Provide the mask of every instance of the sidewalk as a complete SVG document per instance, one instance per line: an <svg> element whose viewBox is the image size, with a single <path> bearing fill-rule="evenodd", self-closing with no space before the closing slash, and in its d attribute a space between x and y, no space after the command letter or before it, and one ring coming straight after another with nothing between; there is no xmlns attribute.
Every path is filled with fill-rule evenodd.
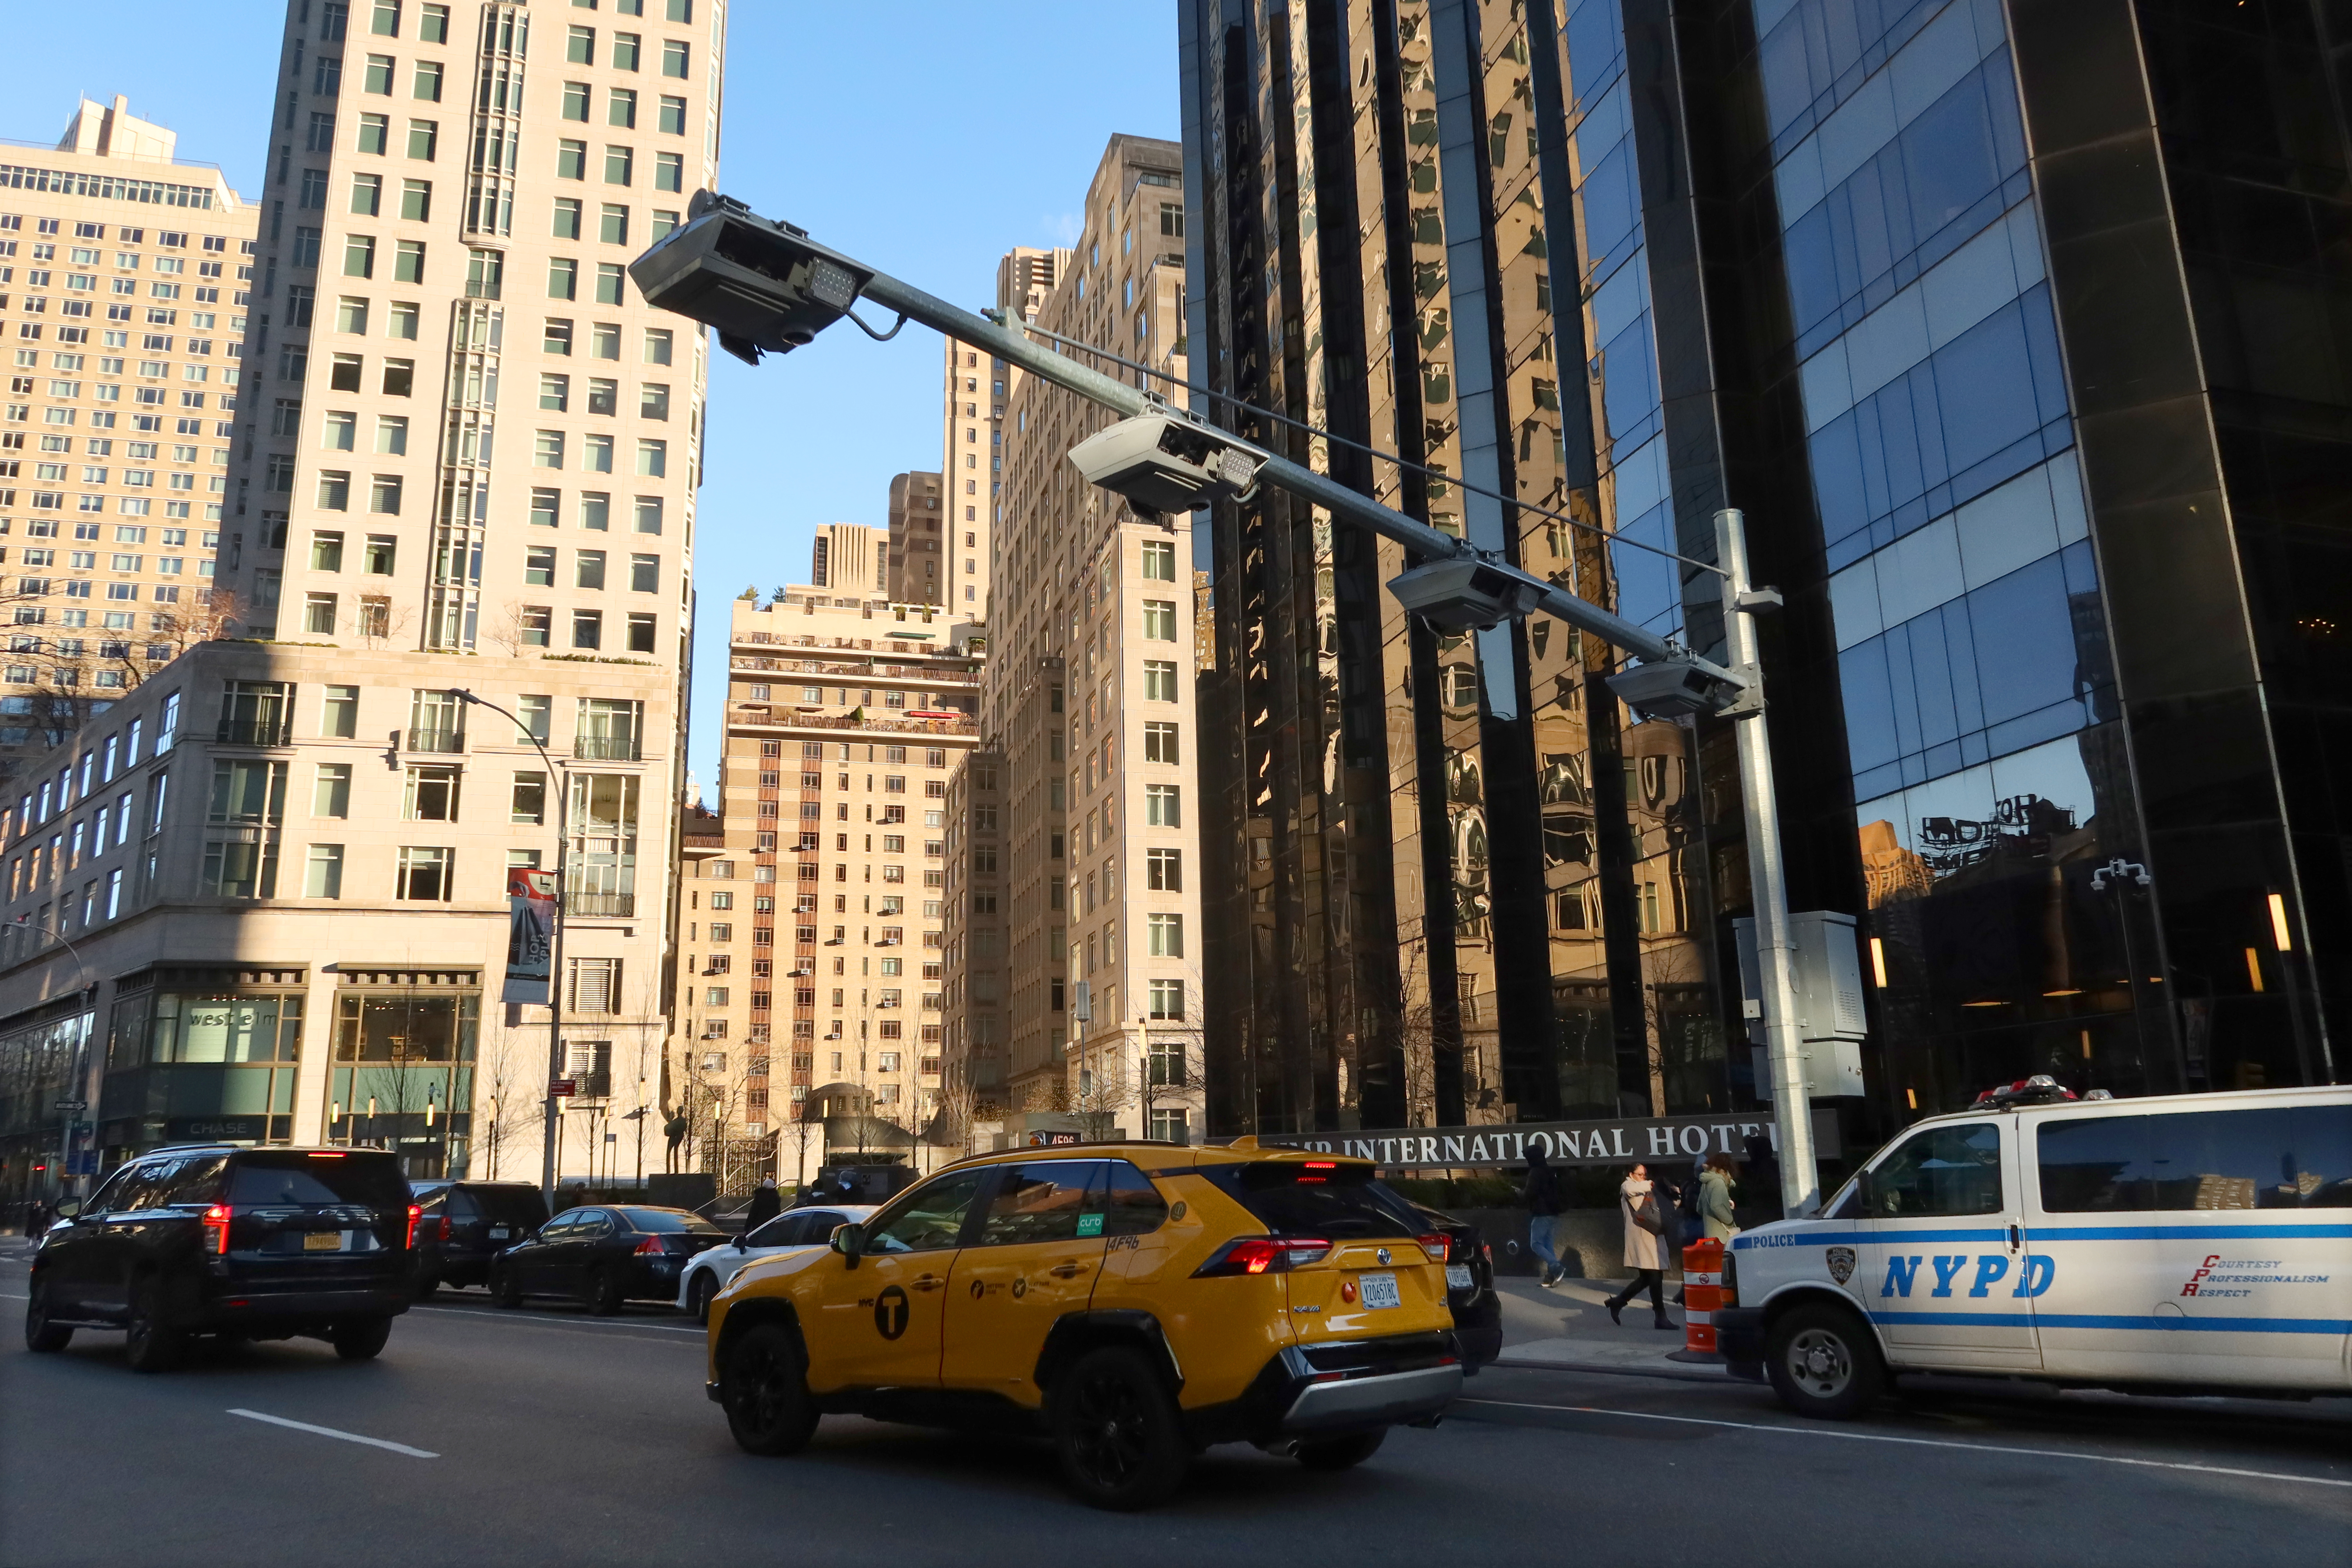
<svg viewBox="0 0 2352 1568"><path fill-rule="evenodd" d="M1507 1278L1495 1281L1502 1307L1504 1347L1496 1365L1602 1372L1692 1381L1724 1382L1728 1374L1721 1364L1672 1361L1667 1357L1685 1349L1684 1312L1671 1304L1674 1283L1667 1286L1668 1317L1676 1326L1672 1333L1654 1329L1646 1294L1622 1310L1623 1326L1612 1323L1603 1302L1623 1286L1624 1280L1566 1279L1546 1291L1530 1278Z"/></svg>

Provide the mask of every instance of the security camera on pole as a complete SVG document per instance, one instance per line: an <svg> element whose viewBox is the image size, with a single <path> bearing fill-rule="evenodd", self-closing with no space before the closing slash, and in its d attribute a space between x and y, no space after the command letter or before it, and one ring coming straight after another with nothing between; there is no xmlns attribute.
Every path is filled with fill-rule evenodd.
<svg viewBox="0 0 2352 1568"><path fill-rule="evenodd" d="M1759 920L1763 1001L1785 1211L1794 1215L1818 1207L1818 1187L1790 964L1789 921L1751 616L1778 605L1778 594L1748 587L1740 513L1717 513L1718 563L1685 563L1721 576L1733 668L1716 664L1465 541L1444 533L1045 346L1010 316L1000 321L966 311L817 243L797 226L760 217L739 201L705 191L693 197L688 220L629 265L647 301L715 328L720 347L755 365L764 353L786 353L844 317L882 342L912 319L1126 416L1070 452L1085 477L1153 511L1199 509L1270 484L1403 546L1419 562L1388 584L1403 606L1441 628L1484 631L1540 611L1639 657L1642 662L1609 679L1621 700L1648 718L1713 712L1737 719L1751 878ZM855 314L861 300L898 313L898 322L880 332Z"/></svg>

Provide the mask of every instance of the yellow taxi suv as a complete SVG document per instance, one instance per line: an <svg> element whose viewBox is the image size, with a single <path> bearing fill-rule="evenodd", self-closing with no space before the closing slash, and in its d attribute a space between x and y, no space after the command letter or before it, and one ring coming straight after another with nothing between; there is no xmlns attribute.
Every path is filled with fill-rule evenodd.
<svg viewBox="0 0 2352 1568"><path fill-rule="evenodd" d="M1433 1426L1463 1383L1444 1275L1447 1245L1362 1162L1265 1148L1245 1138L1223 1148L1123 1143L987 1154L946 1167L869 1216L834 1231L830 1247L755 1262L710 1303L708 1388L744 1450L780 1456L803 1448L825 1414L1050 1436L1071 1489L1095 1506L1129 1510L1164 1500L1180 1486L1192 1458L1213 1444L1245 1440L1318 1469L1342 1469L1371 1457L1391 1425Z"/></svg>

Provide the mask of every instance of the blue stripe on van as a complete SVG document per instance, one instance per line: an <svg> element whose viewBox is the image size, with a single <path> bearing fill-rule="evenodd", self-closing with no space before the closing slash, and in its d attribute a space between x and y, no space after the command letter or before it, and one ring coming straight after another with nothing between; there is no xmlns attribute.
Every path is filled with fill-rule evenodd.
<svg viewBox="0 0 2352 1568"><path fill-rule="evenodd" d="M2344 1335L2352 1332L2352 1320L2269 1318L2194 1318L2156 1315L1870 1311L1872 1321L1883 1326L2142 1330Z"/></svg>
<svg viewBox="0 0 2352 1568"><path fill-rule="evenodd" d="M2173 1226L2032 1226L2028 1230L2031 1240L2150 1240L2352 1239L2352 1224L2258 1225L2214 1225L2210 1223Z"/></svg>

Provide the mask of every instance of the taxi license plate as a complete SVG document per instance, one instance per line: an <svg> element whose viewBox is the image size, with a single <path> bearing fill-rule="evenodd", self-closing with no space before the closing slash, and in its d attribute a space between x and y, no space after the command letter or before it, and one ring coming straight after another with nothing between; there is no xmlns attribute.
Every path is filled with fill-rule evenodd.
<svg viewBox="0 0 2352 1568"><path fill-rule="evenodd" d="M1472 1288L1475 1282L1472 1271L1467 1265L1449 1265L1445 1268L1448 1289L1465 1289Z"/></svg>
<svg viewBox="0 0 2352 1568"><path fill-rule="evenodd" d="M491 1239L509 1239L509 1227L503 1226L491 1227L488 1234Z"/></svg>
<svg viewBox="0 0 2352 1568"><path fill-rule="evenodd" d="M334 1251L341 1249L342 1238L340 1231L320 1231L305 1233L303 1244L304 1251Z"/></svg>
<svg viewBox="0 0 2352 1568"><path fill-rule="evenodd" d="M1396 1275L1390 1273L1367 1273L1359 1277L1359 1288L1363 1307L1367 1310L1392 1309L1401 1307L1402 1301Z"/></svg>

